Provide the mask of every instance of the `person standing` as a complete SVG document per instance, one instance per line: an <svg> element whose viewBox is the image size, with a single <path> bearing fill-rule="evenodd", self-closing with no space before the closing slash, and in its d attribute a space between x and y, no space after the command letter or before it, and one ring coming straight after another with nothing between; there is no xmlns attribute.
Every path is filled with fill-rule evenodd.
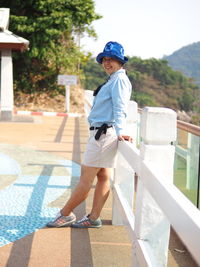
<svg viewBox="0 0 200 267"><path fill-rule="evenodd" d="M103 52L99 53L96 59L98 63L102 64L103 68L109 77L107 82L97 88L94 92L94 102L90 113L88 117L88 121L90 126L90 134L81 166L81 171L80 180L69 199L53 221L47 223L47 227L66 227L70 226L76 228L98 228L102 226L100 215L103 207L109 195L110 189L110 184L111 170L115 167L116 161L116 156L118 141L124 141L124 140L132 142L132 138L125 133L125 127L128 103L131 95L132 87L123 65L128 61L128 58L124 56L124 49L122 45L117 42L110 41L105 46ZM95 177L97 177L97 183L95 188L91 212L80 220L76 221L76 217L73 210L86 199L94 181Z"/></svg>

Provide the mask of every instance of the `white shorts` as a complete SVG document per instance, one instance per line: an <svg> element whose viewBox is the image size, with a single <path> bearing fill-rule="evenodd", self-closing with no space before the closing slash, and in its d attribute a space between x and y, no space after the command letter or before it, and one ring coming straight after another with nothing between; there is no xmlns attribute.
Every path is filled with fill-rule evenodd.
<svg viewBox="0 0 200 267"><path fill-rule="evenodd" d="M94 136L98 130L91 130L90 132L90 136L88 142L86 146L86 150L83 157L83 161L82 164L86 166L105 168L114 168L116 163L116 159L117 149L118 140L116 134L115 129L111 127L107 129L107 133L101 135L99 140L95 140Z"/></svg>

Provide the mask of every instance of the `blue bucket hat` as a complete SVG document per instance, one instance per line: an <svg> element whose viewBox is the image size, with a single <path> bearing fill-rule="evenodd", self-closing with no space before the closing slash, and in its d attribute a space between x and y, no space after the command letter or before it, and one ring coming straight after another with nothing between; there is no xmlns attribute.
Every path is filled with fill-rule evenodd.
<svg viewBox="0 0 200 267"><path fill-rule="evenodd" d="M103 52L98 54L96 58L97 62L101 64L102 64L102 59L105 57L110 57L115 59L119 61L124 64L125 63L128 61L128 58L124 56L124 49L120 43L110 41L106 44L104 49Z"/></svg>

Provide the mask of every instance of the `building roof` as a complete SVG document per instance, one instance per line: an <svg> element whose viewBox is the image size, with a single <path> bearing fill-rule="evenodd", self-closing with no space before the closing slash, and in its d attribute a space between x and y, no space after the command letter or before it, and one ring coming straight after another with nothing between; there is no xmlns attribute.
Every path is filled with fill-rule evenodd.
<svg viewBox="0 0 200 267"><path fill-rule="evenodd" d="M0 49L5 49L18 50L23 51L28 49L29 47L29 42L28 40L16 35L10 31L8 30L3 30L5 31L0 31Z"/></svg>

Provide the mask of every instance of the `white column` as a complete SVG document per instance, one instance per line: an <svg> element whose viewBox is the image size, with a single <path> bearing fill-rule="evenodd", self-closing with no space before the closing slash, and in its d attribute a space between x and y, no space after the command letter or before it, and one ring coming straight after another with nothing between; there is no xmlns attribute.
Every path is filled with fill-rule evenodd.
<svg viewBox="0 0 200 267"><path fill-rule="evenodd" d="M147 162L160 173L162 178L163 176L171 183L173 183L173 167L175 148L171 144L171 142L176 140L176 113L170 109L164 108L149 108L143 108L141 122L141 132L142 142L140 152L142 159ZM137 190L136 208L135 215L135 232L138 240L145 240L150 247L157 266L161 267L167 266L168 247L170 230L170 225L162 211L149 193L145 188L141 179L139 178ZM137 266L137 257L133 259L133 266Z"/></svg>
<svg viewBox="0 0 200 267"><path fill-rule="evenodd" d="M8 121L12 120L13 102L13 72L12 55L12 51L10 50L2 50L1 53L1 117L0 119L3 120Z"/></svg>

